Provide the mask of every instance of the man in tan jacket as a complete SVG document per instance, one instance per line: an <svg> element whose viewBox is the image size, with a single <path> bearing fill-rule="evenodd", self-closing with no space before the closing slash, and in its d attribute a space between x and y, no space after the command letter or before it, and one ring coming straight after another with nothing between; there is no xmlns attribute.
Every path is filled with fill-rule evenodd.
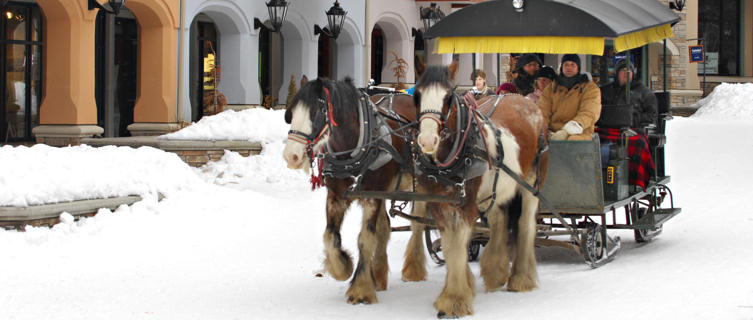
<svg viewBox="0 0 753 320"><path fill-rule="evenodd" d="M552 83L543 92L538 104L548 125L551 140L590 140L594 131L594 126L600 115L601 109L601 93L599 87L584 74L580 73L581 65L579 55L567 54L562 57L560 73Z"/></svg>

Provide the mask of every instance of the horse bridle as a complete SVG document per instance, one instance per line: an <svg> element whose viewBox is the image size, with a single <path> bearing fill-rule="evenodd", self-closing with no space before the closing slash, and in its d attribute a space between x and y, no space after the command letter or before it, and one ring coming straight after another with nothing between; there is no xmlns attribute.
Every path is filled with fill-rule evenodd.
<svg viewBox="0 0 753 320"><path fill-rule="evenodd" d="M288 139L305 145L307 149L306 151L312 160L313 151L312 147L329 131L330 125L334 126L338 126L332 116L332 109L331 96L328 88L324 85L323 90L326 96L326 100L322 98L317 99L320 105L314 117L312 124L312 131L308 134L304 132L296 130L288 130Z"/></svg>

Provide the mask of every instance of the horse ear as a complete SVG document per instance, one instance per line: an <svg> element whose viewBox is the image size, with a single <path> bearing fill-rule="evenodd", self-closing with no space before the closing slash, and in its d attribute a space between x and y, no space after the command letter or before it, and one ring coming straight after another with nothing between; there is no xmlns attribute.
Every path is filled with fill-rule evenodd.
<svg viewBox="0 0 753 320"><path fill-rule="evenodd" d="M304 74L301 79L301 82L300 87L302 88L308 83L308 79Z"/></svg>
<svg viewBox="0 0 753 320"><path fill-rule="evenodd" d="M458 70L458 62L457 60L453 60L449 67L450 77L451 80L454 80Z"/></svg>
<svg viewBox="0 0 753 320"><path fill-rule="evenodd" d="M318 93L321 93L323 90L324 84L321 78L317 78L317 79L313 81L314 91Z"/></svg>

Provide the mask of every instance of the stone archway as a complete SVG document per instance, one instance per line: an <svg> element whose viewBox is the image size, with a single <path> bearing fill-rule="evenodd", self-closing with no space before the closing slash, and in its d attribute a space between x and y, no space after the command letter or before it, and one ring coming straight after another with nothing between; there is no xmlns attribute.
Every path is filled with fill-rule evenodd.
<svg viewBox="0 0 753 320"><path fill-rule="evenodd" d="M405 60L408 64L408 66L405 78L401 78L400 81L407 83L415 82L414 65L414 49L413 40L410 36L407 25L400 16L388 13L379 18L376 23L371 29L380 29L384 38L384 60L382 64L381 79L381 83L396 83L399 81L391 70L390 63L395 59L395 55L399 58ZM379 72L376 70L372 70L372 73Z"/></svg>
<svg viewBox="0 0 753 320"><path fill-rule="evenodd" d="M129 0L126 5L132 11L140 27L139 36L139 93L134 110L134 123L127 128L133 135L149 135L172 131L177 128L177 37L179 21L179 6L177 2L164 0Z"/></svg>
<svg viewBox="0 0 753 320"><path fill-rule="evenodd" d="M359 86L365 85L362 66L363 60L363 36L359 31L354 21L347 17L339 36L336 40L336 57L333 78L340 80L349 77L353 79L355 84Z"/></svg>
<svg viewBox="0 0 753 320"><path fill-rule="evenodd" d="M281 29L281 52L278 56L282 55L281 68L282 72L279 79L270 79L271 85L273 89L271 93L278 92L278 104L284 104L288 94L288 82L292 75L298 84L304 74L310 79L316 78L317 72L317 57L316 50L318 43L313 37L313 30L306 27L305 19L299 14L295 12L288 11L288 15ZM279 90L273 90L277 84Z"/></svg>

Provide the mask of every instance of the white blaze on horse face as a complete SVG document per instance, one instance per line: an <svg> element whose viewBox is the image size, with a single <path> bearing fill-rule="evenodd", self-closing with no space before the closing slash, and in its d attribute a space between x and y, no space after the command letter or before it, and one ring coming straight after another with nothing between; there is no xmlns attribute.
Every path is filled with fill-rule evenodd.
<svg viewBox="0 0 753 320"><path fill-rule="evenodd" d="M305 153L307 145L298 141L288 138L283 153L283 157L287 163L288 168L293 169L300 169L303 165L307 157ZM293 108L291 126L290 130L298 131L306 134L310 134L312 130L312 122L309 116L309 107L301 102Z"/></svg>
<svg viewBox="0 0 753 320"><path fill-rule="evenodd" d="M427 154L433 154L435 153L439 143L439 124L437 120L427 119L428 116L420 121L420 132L418 138L418 144L422 151ZM447 96L448 90L438 85L432 85L420 91L421 99L420 112L424 113L429 111L442 112L446 95Z"/></svg>

